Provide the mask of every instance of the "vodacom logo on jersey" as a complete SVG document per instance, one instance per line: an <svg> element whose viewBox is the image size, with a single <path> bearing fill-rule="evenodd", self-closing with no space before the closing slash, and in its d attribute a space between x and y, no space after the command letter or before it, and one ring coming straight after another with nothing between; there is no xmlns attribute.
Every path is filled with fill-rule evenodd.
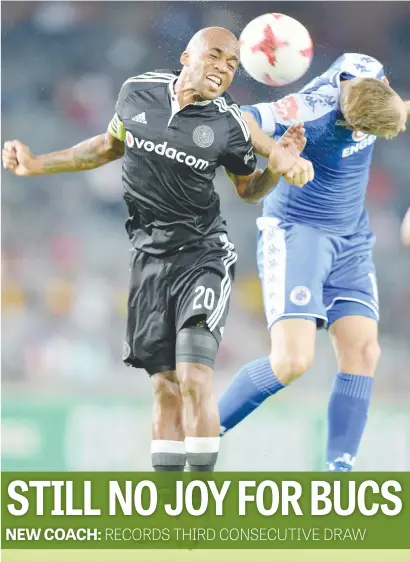
<svg viewBox="0 0 410 562"><path fill-rule="evenodd" d="M375 142L377 138L376 136L367 134L359 131L352 132L352 138L355 143L345 148L342 153L343 158L350 156L366 148L371 145Z"/></svg>
<svg viewBox="0 0 410 562"><path fill-rule="evenodd" d="M147 152L154 152L159 155L185 164L190 167L201 170L205 170L209 166L209 162L202 159L198 159L192 155L188 155L186 152L178 150L172 147L169 147L167 141L156 144L154 142L134 137L131 132L127 131L125 140L128 147L131 148L136 147L140 149L143 149Z"/></svg>

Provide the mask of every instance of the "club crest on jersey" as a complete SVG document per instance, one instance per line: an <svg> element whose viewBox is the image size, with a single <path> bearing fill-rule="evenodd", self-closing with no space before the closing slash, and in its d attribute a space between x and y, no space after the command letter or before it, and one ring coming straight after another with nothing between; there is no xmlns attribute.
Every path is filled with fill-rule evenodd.
<svg viewBox="0 0 410 562"><path fill-rule="evenodd" d="M214 133L210 127L204 125L200 125L194 129L193 134L193 140L197 146L202 148L206 148L210 147L213 143L214 139Z"/></svg>
<svg viewBox="0 0 410 562"><path fill-rule="evenodd" d="M292 303L298 306L305 306L310 302L311 298L311 291L306 287L302 286L298 286L293 288L290 294L290 299Z"/></svg>

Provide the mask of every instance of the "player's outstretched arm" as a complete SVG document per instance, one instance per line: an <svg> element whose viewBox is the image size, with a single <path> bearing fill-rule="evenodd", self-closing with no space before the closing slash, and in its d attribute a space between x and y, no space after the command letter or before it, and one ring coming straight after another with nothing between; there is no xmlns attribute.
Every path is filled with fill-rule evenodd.
<svg viewBox="0 0 410 562"><path fill-rule="evenodd" d="M248 124L251 135L253 147L255 152L260 155L269 158L276 151L276 158L281 160L282 168L289 167L283 174L286 181L290 184L302 187L309 181L313 181L314 173L312 164L298 155L304 150L306 143L305 131L302 123L294 124L289 127L277 142L262 130L254 117L249 112L243 111L242 113Z"/></svg>
<svg viewBox="0 0 410 562"><path fill-rule="evenodd" d="M270 154L278 145L285 148L289 145L289 141L292 141L295 145L299 154L304 150L306 143L305 131L302 123L293 124L289 126L277 143L270 135L268 135L261 129L253 116L247 112L241 112L247 122L251 136L254 152L264 157L269 158Z"/></svg>
<svg viewBox="0 0 410 562"><path fill-rule="evenodd" d="M401 227L401 240L403 244L405 247L410 249L410 208L409 208L403 220Z"/></svg>
<svg viewBox="0 0 410 562"><path fill-rule="evenodd" d="M252 203L257 203L271 191L276 185L282 175L291 177L295 185L302 186L313 179L313 168L310 162L298 156L303 149L306 143L303 126L301 123L290 126L279 142L273 144L268 157L268 164L264 171L257 170L248 176L236 176L228 173L235 185L238 195L247 202Z"/></svg>
<svg viewBox="0 0 410 562"><path fill-rule="evenodd" d="M122 157L124 153L124 143L116 138L108 132L102 134L84 141L71 148L37 156L33 155L29 147L16 140L5 142L2 154L3 167L18 176L28 176L69 172L74 172L94 169Z"/></svg>
<svg viewBox="0 0 410 562"><path fill-rule="evenodd" d="M263 171L259 169L255 170L250 176L237 176L226 170L227 174L235 185L236 191L240 198L249 203L259 203L261 199L267 195L277 184L282 174L273 172L267 167Z"/></svg>
<svg viewBox="0 0 410 562"><path fill-rule="evenodd" d="M251 136L254 152L266 158L269 158L270 154L277 144L273 138L269 136L261 129L253 116L248 112L242 110L242 114L246 121L248 125Z"/></svg>

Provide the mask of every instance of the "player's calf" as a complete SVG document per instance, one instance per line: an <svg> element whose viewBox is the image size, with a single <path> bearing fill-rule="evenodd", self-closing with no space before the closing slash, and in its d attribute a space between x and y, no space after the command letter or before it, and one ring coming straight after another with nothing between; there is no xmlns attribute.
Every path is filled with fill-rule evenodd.
<svg viewBox="0 0 410 562"><path fill-rule="evenodd" d="M206 327L191 326L182 329L178 334L176 347L177 369L177 375L183 403L186 439L185 440L187 460L191 471L213 471L217 459L219 448L219 416L216 399L214 395L212 384L213 367L218 347L216 340Z"/></svg>
<svg viewBox="0 0 410 562"><path fill-rule="evenodd" d="M186 459L182 411L182 399L175 371L155 374L151 377L154 397L151 452L152 464L155 471L183 471Z"/></svg>
<svg viewBox="0 0 410 562"><path fill-rule="evenodd" d="M185 441L187 460L191 471L212 471L216 463L219 449L219 417L216 399L213 392L212 383L212 368L200 364L186 363L177 363L177 371L184 408L184 414L186 437Z"/></svg>
<svg viewBox="0 0 410 562"><path fill-rule="evenodd" d="M350 471L353 467L367 422L373 385L373 380L380 354L380 349L377 338L377 320L368 316L369 308L355 303L343 302L343 313L347 315L339 318L331 325L330 332L338 362L339 371L336 376L328 406L328 436L326 457L327 469L333 471Z"/></svg>

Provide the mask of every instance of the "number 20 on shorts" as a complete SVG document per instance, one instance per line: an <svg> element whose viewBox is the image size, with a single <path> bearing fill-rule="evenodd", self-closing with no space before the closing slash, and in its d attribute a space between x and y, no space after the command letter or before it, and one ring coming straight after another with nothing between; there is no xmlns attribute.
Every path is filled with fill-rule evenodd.
<svg viewBox="0 0 410 562"><path fill-rule="evenodd" d="M204 308L208 310L212 310L214 305L215 299L215 294L213 288L206 288L202 285L195 288L195 293L196 295L193 302L193 309L195 310L199 309Z"/></svg>

